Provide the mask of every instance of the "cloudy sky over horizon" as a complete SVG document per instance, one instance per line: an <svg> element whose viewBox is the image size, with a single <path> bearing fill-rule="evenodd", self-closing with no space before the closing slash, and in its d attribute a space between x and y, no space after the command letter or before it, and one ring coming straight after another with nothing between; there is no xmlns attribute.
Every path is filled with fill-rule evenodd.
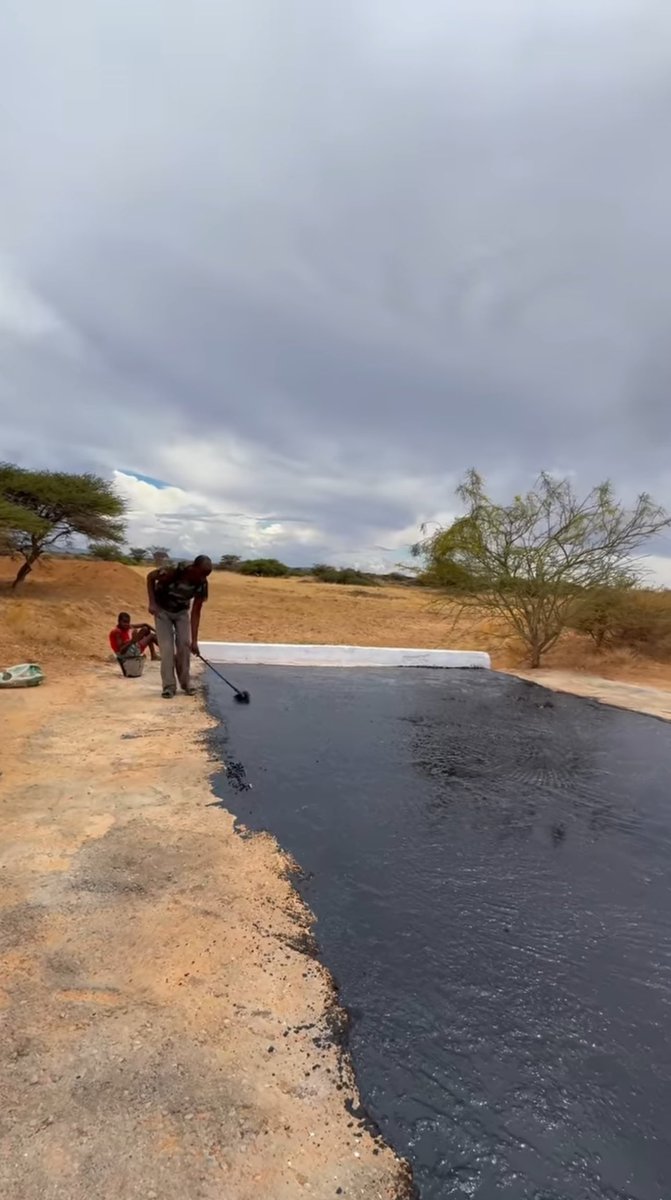
<svg viewBox="0 0 671 1200"><path fill-rule="evenodd" d="M298 564L324 559L382 568L401 559L423 520L450 518L457 478L475 464L501 497L530 483L540 468L572 473L581 488L610 476L625 497L645 488L671 507L671 153L671 7L662 0L354 0L144 0L9 0L0 49L3 121L0 125L0 400L2 459L113 475L131 506L130 541L164 543L176 551L272 553ZM655 547L657 576L671 584L671 541Z"/></svg>

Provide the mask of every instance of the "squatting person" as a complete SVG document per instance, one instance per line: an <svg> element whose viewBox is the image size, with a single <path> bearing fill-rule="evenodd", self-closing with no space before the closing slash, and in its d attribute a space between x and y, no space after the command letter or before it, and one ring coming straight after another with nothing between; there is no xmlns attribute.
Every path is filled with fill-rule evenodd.
<svg viewBox="0 0 671 1200"><path fill-rule="evenodd" d="M138 653L143 655L148 648L153 662L158 657L156 650L158 643L155 630L148 623L136 624L132 623L130 614L126 612L119 612L117 620L117 624L109 634L109 644L124 672L124 661L129 655Z"/></svg>

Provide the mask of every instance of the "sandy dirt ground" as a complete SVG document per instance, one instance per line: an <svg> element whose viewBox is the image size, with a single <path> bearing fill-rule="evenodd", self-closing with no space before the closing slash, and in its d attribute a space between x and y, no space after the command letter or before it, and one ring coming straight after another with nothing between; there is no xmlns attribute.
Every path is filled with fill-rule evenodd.
<svg viewBox="0 0 671 1200"><path fill-rule="evenodd" d="M213 804L204 738L208 722L200 700L161 701L155 666L140 680L124 680L112 666L48 682L38 689L0 694L3 727L0 790L0 1194L4 1200L152 1200L297 1200L302 1196L386 1198L407 1193L405 1171L357 1118L358 1099L346 1056L337 1040L341 1026L329 976L306 951L310 921L287 877L287 863L271 838L240 838L229 814Z"/></svg>
<svg viewBox="0 0 671 1200"><path fill-rule="evenodd" d="M667 720L671 720L671 690L603 678L573 671L542 670L524 671L518 670L512 673L548 688L596 699L607 704L635 711Z"/></svg>

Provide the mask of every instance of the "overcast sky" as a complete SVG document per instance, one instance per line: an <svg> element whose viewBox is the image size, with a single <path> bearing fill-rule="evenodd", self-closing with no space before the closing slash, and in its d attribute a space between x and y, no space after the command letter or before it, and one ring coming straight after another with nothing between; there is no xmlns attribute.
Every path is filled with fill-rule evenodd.
<svg viewBox="0 0 671 1200"><path fill-rule="evenodd" d="M397 562L425 519L450 517L455 482L470 464L486 473L497 496L529 484L540 468L573 472L580 487L610 476L625 496L645 488L671 506L671 5L668 0L184 0L4 0L0 47L0 456L23 463L113 473L131 503L131 542L167 544L173 551L272 553L299 564L325 559L375 566ZM659 560L660 578L671 580L671 566Z"/></svg>

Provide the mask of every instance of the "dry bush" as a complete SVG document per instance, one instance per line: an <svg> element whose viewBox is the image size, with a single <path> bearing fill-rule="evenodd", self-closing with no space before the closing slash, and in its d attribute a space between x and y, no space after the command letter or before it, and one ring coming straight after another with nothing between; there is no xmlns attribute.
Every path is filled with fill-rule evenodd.
<svg viewBox="0 0 671 1200"><path fill-rule="evenodd" d="M629 649L652 658L663 660L671 657L671 592L665 590L655 591L639 589L598 589L586 595L575 603L569 624L576 631L588 634L599 649Z"/></svg>

